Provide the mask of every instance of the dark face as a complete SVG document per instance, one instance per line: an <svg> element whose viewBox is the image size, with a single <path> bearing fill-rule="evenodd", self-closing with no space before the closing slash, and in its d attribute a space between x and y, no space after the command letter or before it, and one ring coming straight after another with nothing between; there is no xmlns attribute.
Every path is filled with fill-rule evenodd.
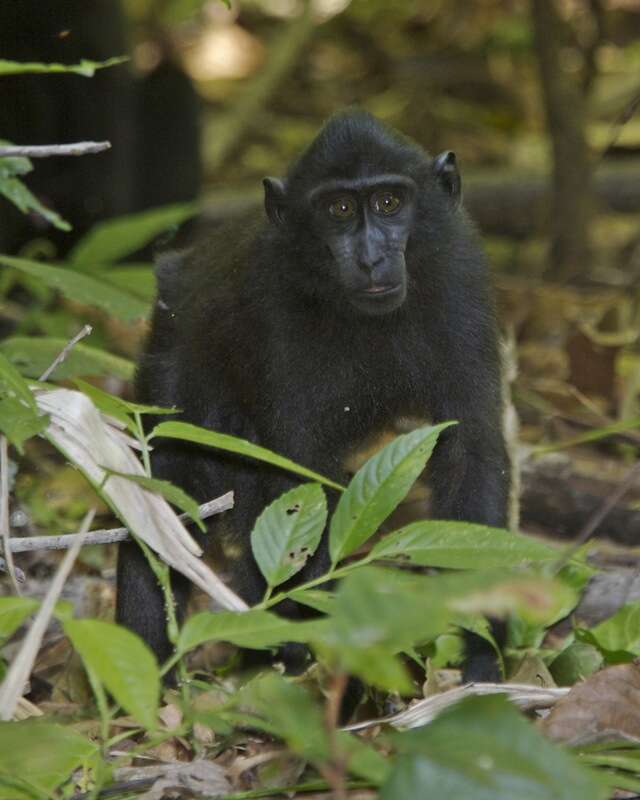
<svg viewBox="0 0 640 800"><path fill-rule="evenodd" d="M308 197L314 231L327 247L336 268L336 276L348 300L358 311L370 315L382 315L399 308L405 300L407 279L404 253L412 222L416 187L412 179L399 175L385 175L346 181L329 181L316 187Z"/></svg>
<svg viewBox="0 0 640 800"><path fill-rule="evenodd" d="M412 179L403 175L390 174L349 180L328 180L318 184L300 202L304 205L303 216L308 220L315 239L321 241L324 251L317 254L320 262L330 261L329 268L351 305L361 313L369 315L383 315L398 309L406 298L407 283L405 249L413 220L417 187ZM277 225L286 226L290 212L289 203L296 206L286 194L284 183L274 179L265 179L266 206L270 219Z"/></svg>

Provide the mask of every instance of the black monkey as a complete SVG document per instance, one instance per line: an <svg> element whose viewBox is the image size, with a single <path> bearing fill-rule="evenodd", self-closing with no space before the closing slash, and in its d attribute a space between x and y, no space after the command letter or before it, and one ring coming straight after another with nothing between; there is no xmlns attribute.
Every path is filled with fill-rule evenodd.
<svg viewBox="0 0 640 800"><path fill-rule="evenodd" d="M460 180L452 151L433 158L364 112L352 111L332 118L283 180L268 177L264 182L268 225L259 220L216 229L184 253L165 256L158 265L159 294L147 347L138 367L137 387L140 401L183 409L180 419L258 442L338 481L347 481L343 465L346 455L377 430L388 429L399 416L460 421L442 435L430 463L433 517L506 526L510 476L501 425L500 371L495 320L485 261L475 230L460 205ZM260 600L265 587L250 552L249 534L262 507L295 483L293 476L238 457L167 440L155 443L153 474L177 483L201 502L232 488L236 493L236 508L213 523L212 538L236 551L231 563L233 585L250 604ZM117 619L143 636L161 658L169 655L162 596L138 546L125 543L119 553ZM473 639L467 677L495 679L495 661L480 640ZM328 564L326 543L305 567L304 578L322 574ZM188 593L186 579L173 576L178 609L182 614Z"/></svg>

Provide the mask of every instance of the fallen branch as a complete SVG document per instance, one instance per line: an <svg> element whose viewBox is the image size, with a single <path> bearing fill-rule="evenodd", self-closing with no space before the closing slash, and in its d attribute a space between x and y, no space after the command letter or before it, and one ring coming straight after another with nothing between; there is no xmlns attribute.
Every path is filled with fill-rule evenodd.
<svg viewBox="0 0 640 800"><path fill-rule="evenodd" d="M91 141L73 143L58 145L42 145L32 146L12 145L0 146L0 158L5 157L19 157L38 158L58 156L79 156L97 153L107 150L111 148L111 143L108 141L97 142Z"/></svg>
<svg viewBox="0 0 640 800"><path fill-rule="evenodd" d="M79 534L65 534L57 536L43 536L12 538L10 542L11 553L26 552L38 550L67 549L71 547L78 538L82 537L83 545L107 544L119 542L130 539L129 530L124 527L120 528L97 530L85 535ZM229 492L224 495L199 506L199 517L204 520L214 515L233 508L234 498L233 492ZM191 518L183 513L179 518L183 521L187 521Z"/></svg>
<svg viewBox="0 0 640 800"><path fill-rule="evenodd" d="M430 723L445 709L468 696L479 695L503 694L518 707L524 710L541 709L551 707L569 692L569 688L548 687L520 684L470 683L426 698L395 714L382 718L363 721L347 726L344 730L352 731L361 730L381 724L388 724L398 728L414 728Z"/></svg>

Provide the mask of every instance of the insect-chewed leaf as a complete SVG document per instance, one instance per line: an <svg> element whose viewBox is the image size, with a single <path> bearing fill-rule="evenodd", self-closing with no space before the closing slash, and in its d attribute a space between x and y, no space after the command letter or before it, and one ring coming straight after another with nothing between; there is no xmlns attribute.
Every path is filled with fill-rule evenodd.
<svg viewBox="0 0 640 800"><path fill-rule="evenodd" d="M341 497L331 521L329 538L331 561L335 564L365 542L403 499L424 468L432 452L441 431L455 423L447 422L434 426L426 426L398 437L366 462L364 466L358 471Z"/></svg>
<svg viewBox="0 0 640 800"><path fill-rule="evenodd" d="M327 514L326 498L320 484L304 484L287 492L270 504L259 516L251 535L252 552L269 587L279 585L298 572L318 547L326 522Z"/></svg>

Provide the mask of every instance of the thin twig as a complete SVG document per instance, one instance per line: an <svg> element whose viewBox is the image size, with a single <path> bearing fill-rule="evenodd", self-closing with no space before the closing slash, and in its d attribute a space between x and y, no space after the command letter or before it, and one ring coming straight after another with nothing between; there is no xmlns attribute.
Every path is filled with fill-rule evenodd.
<svg viewBox="0 0 640 800"><path fill-rule="evenodd" d="M14 538L10 540L11 553L26 552L38 550L65 549L70 548L81 534L76 533L56 536L39 536ZM128 540L130 536L127 527L97 530L83 536L83 545L108 544ZM204 520L214 515L233 508L234 502L234 492L229 492L224 495L199 506L198 513L200 518ZM180 514L180 520L187 521L191 518L186 514Z"/></svg>
<svg viewBox="0 0 640 800"><path fill-rule="evenodd" d="M3 553L5 554L6 566L16 593L20 594L17 577L10 548L9 500L9 472L8 443L7 439L4 435L0 435L0 530L3 546Z"/></svg>
<svg viewBox="0 0 640 800"><path fill-rule="evenodd" d="M74 546L67 552L58 569L16 656L10 666L0 689L0 719L4 721L11 720L34 662L42 640L52 614L54 606L61 592L82 544L82 537L91 524L96 510L92 508L86 515L79 535Z"/></svg>
<svg viewBox="0 0 640 800"><path fill-rule="evenodd" d="M625 125L629 122L640 107L640 90L636 90L630 101L626 105L613 123L608 143L601 152L598 159L599 162L603 161L608 154L615 145L619 138Z"/></svg>
<svg viewBox="0 0 640 800"><path fill-rule="evenodd" d="M58 145L42 145L34 146L8 145L0 147L0 158L5 157L20 157L37 158L57 156L80 156L102 152L111 148L111 143L108 141L97 142L91 141L73 143Z"/></svg>
<svg viewBox="0 0 640 800"><path fill-rule="evenodd" d="M558 572L592 536L603 521L632 487L640 471L640 461L630 469L621 483L606 499L586 523L575 540L558 560L554 567L554 573Z"/></svg>
<svg viewBox="0 0 640 800"><path fill-rule="evenodd" d="M42 382L46 381L53 372L66 358L72 349L80 340L88 335L92 332L92 325L86 324L65 346L52 363L38 379Z"/></svg>

